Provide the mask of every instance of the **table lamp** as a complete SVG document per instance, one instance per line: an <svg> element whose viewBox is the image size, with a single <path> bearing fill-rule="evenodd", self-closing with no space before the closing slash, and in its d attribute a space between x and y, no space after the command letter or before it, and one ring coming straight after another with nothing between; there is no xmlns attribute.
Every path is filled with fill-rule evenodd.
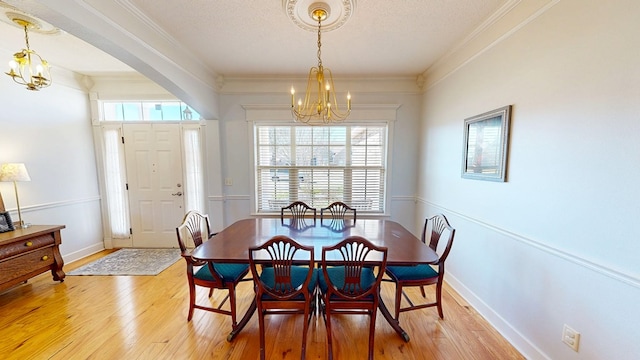
<svg viewBox="0 0 640 360"><path fill-rule="evenodd" d="M0 182L7 182L12 181L14 185L14 190L15 192L17 209L19 221L18 227L23 228L29 227L22 221L21 211L19 201L18 190L16 182L21 181L31 181L30 177L24 164L25 163L4 163L0 168Z"/></svg>

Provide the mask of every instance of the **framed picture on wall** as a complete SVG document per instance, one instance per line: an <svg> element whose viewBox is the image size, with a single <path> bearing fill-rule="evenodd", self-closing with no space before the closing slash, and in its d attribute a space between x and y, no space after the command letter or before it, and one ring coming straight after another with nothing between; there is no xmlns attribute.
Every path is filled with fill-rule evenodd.
<svg viewBox="0 0 640 360"><path fill-rule="evenodd" d="M464 120L464 135L462 169L462 177L464 178L504 182L506 181L506 172L508 152L511 104L485 113L468 118Z"/></svg>
<svg viewBox="0 0 640 360"><path fill-rule="evenodd" d="M15 230L15 228L8 211L3 211L5 212L0 212L0 233L11 231Z"/></svg>

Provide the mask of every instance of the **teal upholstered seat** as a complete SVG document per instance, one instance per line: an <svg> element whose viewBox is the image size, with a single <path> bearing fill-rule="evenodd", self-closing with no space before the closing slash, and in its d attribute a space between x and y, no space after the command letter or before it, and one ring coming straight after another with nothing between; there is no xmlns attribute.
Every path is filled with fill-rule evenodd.
<svg viewBox="0 0 640 360"><path fill-rule="evenodd" d="M224 282L236 282L246 275L249 269L249 264L223 263L213 264L215 270L220 276ZM204 280L210 281L214 281L214 278L208 266L203 266L194 274L194 278Z"/></svg>
<svg viewBox="0 0 640 360"><path fill-rule="evenodd" d="M413 266L387 266L387 273L394 275L392 277L402 281L405 280L415 280L433 278L438 276L438 272L436 272L431 266L424 264Z"/></svg>

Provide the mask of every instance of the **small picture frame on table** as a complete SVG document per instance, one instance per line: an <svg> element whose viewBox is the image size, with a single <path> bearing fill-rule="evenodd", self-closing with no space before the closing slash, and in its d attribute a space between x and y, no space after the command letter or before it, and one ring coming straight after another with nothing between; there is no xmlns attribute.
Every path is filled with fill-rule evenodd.
<svg viewBox="0 0 640 360"><path fill-rule="evenodd" d="M5 212L0 212L0 233L11 231L15 230L15 228L9 212L7 211L3 211Z"/></svg>

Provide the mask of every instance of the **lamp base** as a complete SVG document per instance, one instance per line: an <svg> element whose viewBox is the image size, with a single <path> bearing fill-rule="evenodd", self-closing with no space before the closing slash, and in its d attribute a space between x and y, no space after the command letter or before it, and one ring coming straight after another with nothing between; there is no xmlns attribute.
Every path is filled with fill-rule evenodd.
<svg viewBox="0 0 640 360"><path fill-rule="evenodd" d="M17 221L19 222L14 222L14 227L17 229L25 229L31 227L31 223L26 223L22 221Z"/></svg>

